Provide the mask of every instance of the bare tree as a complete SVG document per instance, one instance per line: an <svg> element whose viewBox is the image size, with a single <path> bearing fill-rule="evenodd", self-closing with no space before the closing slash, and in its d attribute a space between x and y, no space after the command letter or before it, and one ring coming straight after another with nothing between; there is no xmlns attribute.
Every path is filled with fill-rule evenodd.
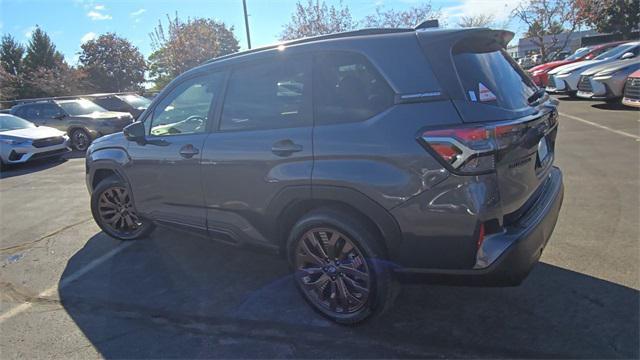
<svg viewBox="0 0 640 360"><path fill-rule="evenodd" d="M362 27L381 28L404 28L413 27L426 20L433 19L437 19L442 15L440 9L435 9L432 5L430 1L428 1L412 7L406 10L402 10L386 9L380 6L376 7L374 14L365 17L362 22Z"/></svg>
<svg viewBox="0 0 640 360"><path fill-rule="evenodd" d="M336 6L328 6L324 1L318 0L307 0L306 3L297 2L295 11L291 16L290 22L284 25L284 28L280 36L280 40L289 40L313 36L342 32L354 29L356 25L352 18L349 8L341 2Z"/></svg>
<svg viewBox="0 0 640 360"><path fill-rule="evenodd" d="M525 36L531 40L535 46L539 47L542 60L546 61L549 54L556 50L560 50L565 49L570 39L572 33L578 29L580 22L576 0L525 0L514 9L512 16L528 26L528 30Z"/></svg>
<svg viewBox="0 0 640 360"><path fill-rule="evenodd" d="M495 19L494 15L490 14L477 14L479 15L461 16L459 20L458 26L463 28L476 27L488 27L492 25Z"/></svg>

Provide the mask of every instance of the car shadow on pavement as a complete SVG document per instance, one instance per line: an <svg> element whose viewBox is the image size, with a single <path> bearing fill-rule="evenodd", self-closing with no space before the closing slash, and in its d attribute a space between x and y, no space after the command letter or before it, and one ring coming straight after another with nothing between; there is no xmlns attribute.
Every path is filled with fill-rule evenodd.
<svg viewBox="0 0 640 360"><path fill-rule="evenodd" d="M640 108L636 108L627 106L622 104L622 103L617 102L615 103L602 103L592 104L591 106L598 109L605 110L616 110L636 112L640 110Z"/></svg>
<svg viewBox="0 0 640 360"><path fill-rule="evenodd" d="M243 250L162 229L154 232L149 238L118 245L127 247L112 257L105 257L111 250L104 247L112 241L103 233L96 234L70 259L60 280L59 291L62 306L93 346L106 358L282 358L491 357L566 358L638 358L638 341L639 291L630 288L544 263L538 265L523 285L513 288L477 288L417 285L403 287L394 307L385 315L354 327L339 326L327 321L309 308L296 291L284 261L272 255Z"/></svg>
<svg viewBox="0 0 640 360"><path fill-rule="evenodd" d="M60 165L67 161L67 157L62 157L55 159L45 159L19 164L5 165L0 172L0 179L8 178L12 177L25 175L44 170Z"/></svg>
<svg viewBox="0 0 640 360"><path fill-rule="evenodd" d="M0 172L0 179L25 175L44 170L60 165L67 161L69 159L83 158L85 156L85 152L76 151L74 150L63 155L59 158L43 159L36 160L20 164L5 165Z"/></svg>

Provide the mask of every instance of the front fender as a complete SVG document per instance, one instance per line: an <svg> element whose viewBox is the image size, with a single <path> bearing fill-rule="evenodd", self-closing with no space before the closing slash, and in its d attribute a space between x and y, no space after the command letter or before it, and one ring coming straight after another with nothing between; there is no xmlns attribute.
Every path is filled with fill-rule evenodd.
<svg viewBox="0 0 640 360"><path fill-rule="evenodd" d="M124 149L116 147L105 148L97 149L87 153L85 160L86 168L86 184L90 194L92 192L94 176L98 170L111 170L123 179L128 184L128 179L123 169L131 162L131 158Z"/></svg>

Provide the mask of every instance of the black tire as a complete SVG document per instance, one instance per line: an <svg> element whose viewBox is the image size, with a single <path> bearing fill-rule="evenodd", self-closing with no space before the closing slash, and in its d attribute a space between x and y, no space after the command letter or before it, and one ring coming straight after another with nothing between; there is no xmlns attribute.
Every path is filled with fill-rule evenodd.
<svg viewBox="0 0 640 360"><path fill-rule="evenodd" d="M79 151L86 151L89 146L91 142L91 138L85 130L81 129L73 129L70 134L71 144L73 148Z"/></svg>
<svg viewBox="0 0 640 360"><path fill-rule="evenodd" d="M94 219L101 229L110 236L120 240L133 240L145 237L153 231L154 225L150 220L137 216L133 204L133 200L129 193L129 188L126 183L116 176L112 176L101 181L94 189L91 196L91 209ZM112 194L117 194L118 201L113 200ZM134 226L128 225L133 220ZM129 216L129 220L125 221L126 216ZM118 224L122 225L119 229ZM111 202L107 201L112 198Z"/></svg>
<svg viewBox="0 0 640 360"><path fill-rule="evenodd" d="M367 221L348 209L334 208L319 208L303 216L291 229L287 244L287 254L296 285L305 300L320 314L340 324L353 325L383 313L392 305L398 288L382 247L382 242L376 231L369 226ZM348 255L357 254L352 257L346 257L345 263L337 265L338 261L335 261L332 273L328 272L329 264L304 266L299 258L309 259L306 251L311 249L309 240L317 235L307 237L315 231L319 231L325 248L331 248L329 237L333 238L334 230L338 237L344 235L353 246L354 250ZM358 256L366 262L357 261L362 272L368 271L368 282L348 274L340 273L345 265L349 268L353 268ZM346 244L338 251L334 245L333 250L325 249L325 254L341 253ZM338 296L329 296L328 303L324 303L320 298L328 292ZM356 302L362 298L364 293L366 297L358 306L349 303L352 299ZM355 286L368 287L368 291L359 293ZM308 286L318 283L323 276L326 283L322 286ZM346 302L339 293L345 294L345 286L349 293ZM309 273L307 269L313 269L314 274ZM311 280L311 276L319 276ZM336 301L342 304L335 305ZM360 296L356 299L353 295ZM322 236L323 231L327 232Z"/></svg>

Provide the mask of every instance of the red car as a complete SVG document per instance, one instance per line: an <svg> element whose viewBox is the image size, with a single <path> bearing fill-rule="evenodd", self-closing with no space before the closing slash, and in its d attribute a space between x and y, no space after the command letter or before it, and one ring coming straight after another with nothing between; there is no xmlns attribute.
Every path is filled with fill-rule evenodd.
<svg viewBox="0 0 640 360"><path fill-rule="evenodd" d="M640 70L637 70L628 76L625 86L624 91L624 96L622 102L625 105L633 107L640 108Z"/></svg>
<svg viewBox="0 0 640 360"><path fill-rule="evenodd" d="M548 79L548 72L553 69L560 66L584 60L589 60L610 49L624 42L612 42L609 43L580 48L572 55L563 60L548 62L534 67L528 70L535 84L541 87L546 87Z"/></svg>

